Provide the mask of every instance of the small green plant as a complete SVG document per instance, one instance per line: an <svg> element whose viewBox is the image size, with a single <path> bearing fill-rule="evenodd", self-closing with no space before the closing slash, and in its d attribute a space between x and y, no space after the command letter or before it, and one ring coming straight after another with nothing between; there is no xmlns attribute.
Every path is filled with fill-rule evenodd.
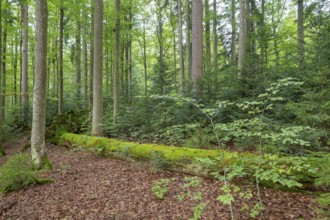
<svg viewBox="0 0 330 220"><path fill-rule="evenodd" d="M97 155L101 157L106 157L106 147L101 145L97 147L96 150Z"/></svg>
<svg viewBox="0 0 330 220"><path fill-rule="evenodd" d="M186 183L184 184L182 188L183 188L196 187L200 185L201 181L198 177L185 177L184 180Z"/></svg>
<svg viewBox="0 0 330 220"><path fill-rule="evenodd" d="M29 154L17 154L9 157L6 163L0 167L0 192L4 193L18 190L29 185L37 183L36 176L36 171L34 171L31 159Z"/></svg>
<svg viewBox="0 0 330 220"><path fill-rule="evenodd" d="M161 179L159 180L154 182L152 188L153 193L157 196L156 197L162 200L166 197L165 196L169 189L168 190L168 186L171 181L171 179Z"/></svg>
<svg viewBox="0 0 330 220"><path fill-rule="evenodd" d="M206 206L206 204L202 203L194 207L193 212L194 210L194 214L193 218L188 219L190 220L198 220L202 218L202 216L204 209Z"/></svg>
<svg viewBox="0 0 330 220"><path fill-rule="evenodd" d="M149 158L152 168L156 171L160 171L170 166L170 164L165 158L163 153L159 151L154 151L150 154Z"/></svg>
<svg viewBox="0 0 330 220"><path fill-rule="evenodd" d="M0 157L6 155L6 154L2 146L0 144Z"/></svg>
<svg viewBox="0 0 330 220"><path fill-rule="evenodd" d="M256 203L252 209L250 211L250 215L252 218L256 218L257 216L261 215L265 208L263 206L259 201L258 203Z"/></svg>

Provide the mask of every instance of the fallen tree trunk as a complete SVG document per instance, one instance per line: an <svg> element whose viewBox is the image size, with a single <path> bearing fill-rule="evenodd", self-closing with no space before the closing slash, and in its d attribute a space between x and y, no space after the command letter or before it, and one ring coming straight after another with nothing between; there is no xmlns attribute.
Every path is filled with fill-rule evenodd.
<svg viewBox="0 0 330 220"><path fill-rule="evenodd" d="M296 157L281 157L274 155L266 155L262 160L259 156L249 153L243 153L221 150L209 150L159 145L155 144L144 144L100 137L95 137L84 135L63 132L57 135L58 143L64 145L71 147L81 147L95 152L103 156L118 158L133 158L137 160L147 161L159 168L206 177L213 177L215 172L223 174L226 169L227 174L236 167L241 166L243 170L240 172L244 173L244 179L248 179L254 181L257 177L260 182L271 187L290 188L303 188L305 184L310 186L313 181L316 170L309 165L306 158Z"/></svg>

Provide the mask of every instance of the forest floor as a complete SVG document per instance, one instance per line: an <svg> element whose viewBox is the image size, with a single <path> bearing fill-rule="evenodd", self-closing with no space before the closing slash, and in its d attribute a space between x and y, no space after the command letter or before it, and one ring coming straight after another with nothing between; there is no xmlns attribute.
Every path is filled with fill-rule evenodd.
<svg viewBox="0 0 330 220"><path fill-rule="evenodd" d="M221 194L221 182L200 178L201 182L197 187L184 188L186 175L165 171L157 172L146 164L136 162L102 158L92 153L71 151L64 147L47 144L48 155L53 165L53 171L42 172L41 176L55 179L54 183L42 185L31 186L16 192L5 194L0 194L0 219L113 219L117 220L132 219L188 219L194 217L194 207L202 203L206 205L202 215L202 219L230 219L230 212L228 206L222 204L215 199ZM284 192L277 190L261 188L261 194L262 202L265 209L257 218L280 220L285 219L313 219L318 217L316 204L313 196L305 193ZM255 186L240 186L242 192L252 191L253 198L245 199L235 196L234 209L235 219L253 219L250 215L251 210L258 201ZM163 200L158 199L152 191L153 182L163 178L175 178L169 185L169 190ZM28 139L24 138L19 141L10 142L5 144L5 150L10 155L21 152ZM179 201L178 196L183 194L187 195L183 201ZM0 157L0 166L4 163L7 157Z"/></svg>

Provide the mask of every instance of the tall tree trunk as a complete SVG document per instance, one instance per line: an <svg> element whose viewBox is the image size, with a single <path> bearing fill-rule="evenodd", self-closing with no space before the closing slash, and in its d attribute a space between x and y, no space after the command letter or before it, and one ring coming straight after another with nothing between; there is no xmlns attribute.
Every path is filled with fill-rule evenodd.
<svg viewBox="0 0 330 220"><path fill-rule="evenodd" d="M7 26L7 21L6 17L8 16L8 9L6 9L3 14L5 15L5 19L4 20L5 26L3 32L3 44L1 50L2 48L2 61L0 65L2 65L2 69L0 82L2 85L2 89L0 92L2 95L2 106L0 106L1 109L0 113L2 117L2 120L5 121L5 115L6 97L6 84L7 60L6 62L7 56L7 33L8 35L6 24ZM8 1L6 1L6 4L8 4Z"/></svg>
<svg viewBox="0 0 330 220"><path fill-rule="evenodd" d="M115 122L118 113L119 111L119 99L120 93L119 89L120 87L119 82L120 72L119 74L120 62L120 56L121 58L120 51L120 0L115 0L116 14L115 34L115 41L114 60L114 108L113 119Z"/></svg>
<svg viewBox="0 0 330 220"><path fill-rule="evenodd" d="M91 10L91 33L90 50L90 73L89 88L90 94L89 103L89 107L92 111L93 105L93 92L94 90L93 85L94 85L93 81L94 75L94 18L95 20L94 11L94 0L91 0L91 6L92 4Z"/></svg>
<svg viewBox="0 0 330 220"><path fill-rule="evenodd" d="M59 44L59 75L58 79L59 83L58 96L58 115L60 115L63 113L64 103L64 95L63 72L63 44L64 38L63 40L64 34L64 11L63 0L61 0L60 3L60 25Z"/></svg>
<svg viewBox="0 0 330 220"><path fill-rule="evenodd" d="M81 101L81 36L80 11L77 19L77 26L75 40L75 75L76 93L76 103L80 103ZM77 105L80 106L80 104Z"/></svg>
<svg viewBox="0 0 330 220"><path fill-rule="evenodd" d="M87 102L88 100L87 89L88 91L88 60L87 41L87 32L85 24L82 30L83 30L83 44L82 65L82 89L81 91L83 99L83 104L84 108L88 106Z"/></svg>
<svg viewBox="0 0 330 220"><path fill-rule="evenodd" d="M93 107L92 130L92 136L103 136L103 107L102 82L103 76L102 72L103 70L103 0L95 0L94 28L94 63L93 86Z"/></svg>
<svg viewBox="0 0 330 220"><path fill-rule="evenodd" d="M146 98L148 95L148 79L147 64L147 60L146 43L146 28L144 23L143 25L143 36L142 34L143 41L141 47L143 55L143 59L144 73L144 94Z"/></svg>
<svg viewBox="0 0 330 220"><path fill-rule="evenodd" d="M186 0L186 6L185 10L186 14L186 67L187 77L190 81L191 80L192 66L192 53L191 34L191 5L190 0Z"/></svg>
<svg viewBox="0 0 330 220"><path fill-rule="evenodd" d="M240 22L239 26L240 30L239 35L239 47L238 62L239 78L241 75L242 71L244 71L245 61L246 61L247 43L247 33L248 29L247 18L247 0L240 0Z"/></svg>
<svg viewBox="0 0 330 220"><path fill-rule="evenodd" d="M236 62L236 0L231 0L231 59L233 64L237 63Z"/></svg>
<svg viewBox="0 0 330 220"><path fill-rule="evenodd" d="M23 14L23 21L22 28L23 26L22 35L23 45L22 64L22 85L21 83L22 99L23 112L24 124L27 125L28 123L29 108L28 81L28 4L25 0L22 8L23 10L22 16Z"/></svg>
<svg viewBox="0 0 330 220"><path fill-rule="evenodd" d="M200 80L202 76L203 60L203 5L202 0L193 0L192 3L192 93L193 97L200 97L201 95Z"/></svg>
<svg viewBox="0 0 330 220"><path fill-rule="evenodd" d="M183 45L183 36L182 25L183 27L182 20L182 4L181 0L177 0L178 8L178 26L179 44L179 56L180 76L179 80L180 86L179 85L180 93L182 96L184 93L184 64Z"/></svg>
<svg viewBox="0 0 330 220"><path fill-rule="evenodd" d="M47 0L36 0L36 40L35 57L36 55L35 64L35 80L34 85L33 108L33 119L32 124L31 143L31 147L32 159L33 163L36 168L42 168L45 164L47 157L45 146L45 132L46 110L46 92L47 70L47 27L48 17Z"/></svg>
<svg viewBox="0 0 330 220"><path fill-rule="evenodd" d="M170 13L170 21L172 30L173 44L173 65L174 71L173 69L174 75L174 87L176 91L177 89L177 47L175 25L174 18L175 16L173 10L171 10Z"/></svg>
<svg viewBox="0 0 330 220"><path fill-rule="evenodd" d="M304 46L304 1L302 0L298 0L298 39L298 56L299 66L299 70L301 73L304 69L304 61L305 57Z"/></svg>
<svg viewBox="0 0 330 220"><path fill-rule="evenodd" d="M206 50L205 57L205 69L209 70L211 66L211 34L210 17L210 9L209 0L204 0L205 2L205 46Z"/></svg>
<svg viewBox="0 0 330 220"><path fill-rule="evenodd" d="M214 71L217 71L218 67L218 44L217 27L217 4L216 0L213 0L213 67Z"/></svg>

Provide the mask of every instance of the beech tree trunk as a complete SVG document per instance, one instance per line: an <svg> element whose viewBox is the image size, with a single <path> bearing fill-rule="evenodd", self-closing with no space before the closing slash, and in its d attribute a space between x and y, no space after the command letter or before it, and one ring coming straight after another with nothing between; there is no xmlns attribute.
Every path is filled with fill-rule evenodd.
<svg viewBox="0 0 330 220"><path fill-rule="evenodd" d="M233 64L237 63L236 62L236 0L232 0L231 3L231 59Z"/></svg>
<svg viewBox="0 0 330 220"><path fill-rule="evenodd" d="M120 49L120 0L115 0L116 11L116 15L115 34L115 41L114 60L114 107L113 120L115 121L116 118L119 110L119 103L120 89L119 91L120 86L119 82L120 72L119 74L120 66L120 56L121 58Z"/></svg>
<svg viewBox="0 0 330 220"><path fill-rule="evenodd" d="M242 72L244 69L246 59L247 43L247 33L248 29L247 16L247 0L240 0L240 22L239 26L240 30L239 35L239 46L238 63L239 77L240 77Z"/></svg>
<svg viewBox="0 0 330 220"><path fill-rule="evenodd" d="M33 108L33 119L32 123L31 144L31 149L32 159L33 163L36 168L42 168L45 164L47 158L45 146L45 132L46 110L46 93L47 71L47 27L48 17L47 0L36 0L36 28L35 63L35 78L34 85Z"/></svg>
<svg viewBox="0 0 330 220"><path fill-rule="evenodd" d="M200 97L201 95L200 80L202 76L203 62L203 4L202 0L193 0L192 3L192 93L193 97Z"/></svg>
<svg viewBox="0 0 330 220"><path fill-rule="evenodd" d="M191 80L192 66L192 53L191 34L191 6L190 0L186 0L186 11L185 9L186 15L186 67L187 77L190 81Z"/></svg>
<svg viewBox="0 0 330 220"><path fill-rule="evenodd" d="M210 16L210 9L209 0L204 0L205 2L205 56L205 69L209 70L211 66L211 33Z"/></svg>
<svg viewBox="0 0 330 220"><path fill-rule="evenodd" d="M59 47L59 74L58 81L59 86L58 91L58 115L61 115L63 112L63 103L64 105L63 98L63 94L64 96L63 89L64 89L63 82L63 47L64 23L64 11L63 0L61 0L60 3L60 20Z"/></svg>
<svg viewBox="0 0 330 220"><path fill-rule="evenodd" d="M103 68L103 0L95 0L94 29L94 63L93 86L93 106L92 129L92 136L103 136L103 103L102 86L103 72L102 74Z"/></svg>
<svg viewBox="0 0 330 220"><path fill-rule="evenodd" d="M79 14L77 20L76 32L75 41L75 61L74 59L75 65L75 75L76 93L76 103L80 103L81 101L81 35L80 12L79 10ZM77 105L80 106L80 104Z"/></svg>
<svg viewBox="0 0 330 220"><path fill-rule="evenodd" d="M179 44L179 59L180 73L179 81L180 85L179 86L180 94L183 95L184 91L184 64L183 45L183 40L182 21L182 5L181 0L177 0L178 8L178 26Z"/></svg>
<svg viewBox="0 0 330 220"><path fill-rule="evenodd" d="M298 39L298 52L299 70L300 72L304 70L304 61L305 57L304 53L304 1L302 0L298 0Z"/></svg>
<svg viewBox="0 0 330 220"><path fill-rule="evenodd" d="M91 37L90 44L90 73L89 88L90 94L89 103L89 107L92 111L93 105L93 93L94 87L93 89L94 67L94 18L95 20L94 11L94 1L96 0L91 0L91 34L90 39Z"/></svg>
<svg viewBox="0 0 330 220"><path fill-rule="evenodd" d="M23 112L24 124L27 125L28 123L29 105L28 84L28 5L27 1L24 1L23 6L23 14L22 12L23 17L23 21L22 28L23 26L22 35L23 44L22 65L22 83L21 87L22 95L22 100Z"/></svg>
<svg viewBox="0 0 330 220"><path fill-rule="evenodd" d="M213 0L213 67L214 71L217 71L218 67L218 44L217 27L217 4L216 0Z"/></svg>

